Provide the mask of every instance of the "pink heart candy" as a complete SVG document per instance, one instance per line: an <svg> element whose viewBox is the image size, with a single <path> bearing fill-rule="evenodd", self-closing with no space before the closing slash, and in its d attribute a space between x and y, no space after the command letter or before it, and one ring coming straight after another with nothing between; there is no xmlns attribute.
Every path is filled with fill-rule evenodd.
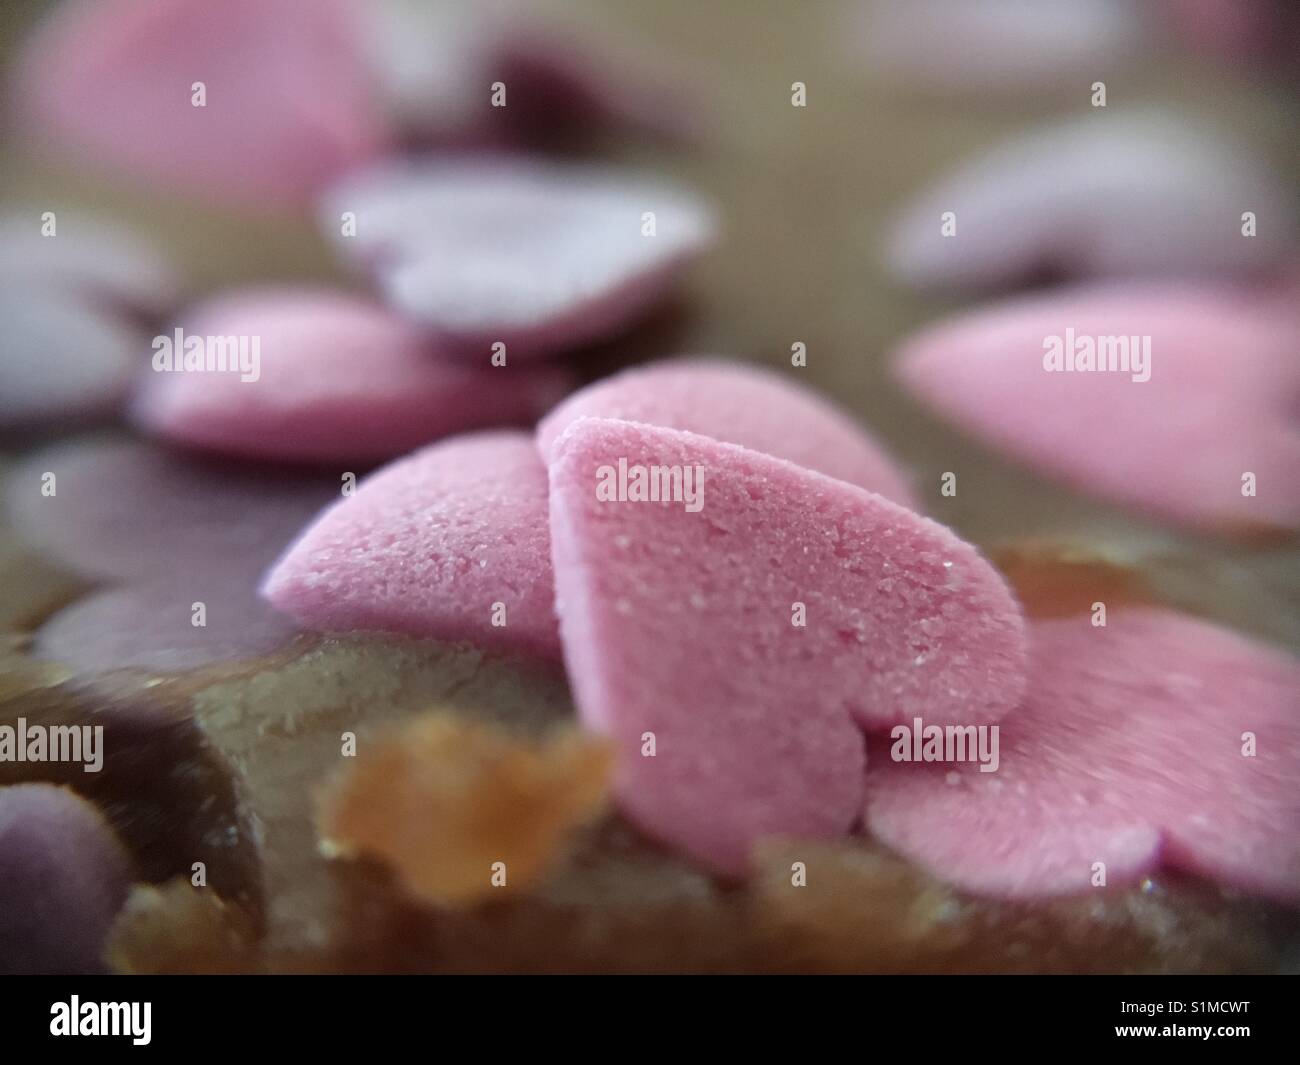
<svg viewBox="0 0 1300 1065"><path fill-rule="evenodd" d="M274 606L310 628L337 631L377 629L455 641L468 640L482 646L558 658L558 648L546 514L547 480L530 435L500 431L465 436L431 446L388 466L363 482L354 496L340 500L307 529L265 579L262 592Z"/></svg>
<svg viewBox="0 0 1300 1065"><path fill-rule="evenodd" d="M507 357L547 354L616 333L638 319L670 291L682 267L700 254L713 238L712 213L694 195L665 183L630 176L611 168L490 155L393 161L350 177L329 191L321 211L322 226L344 256L376 271L388 301L438 334L449 345L487 361L496 343L506 344Z"/></svg>
<svg viewBox="0 0 1300 1065"><path fill-rule="evenodd" d="M322 516L267 581L268 593L277 607L316 629L381 629L503 647L559 657L559 639L553 614L544 465L511 433L451 440L394 464L363 484L357 499L343 502ZM876 491L911 501L906 482L865 433L829 404L770 373L725 360L681 360L630 371L583 389L538 426L538 445L545 455L568 423L586 415L619 416L698 431L796 461L805 461ZM475 544L445 541L462 526L455 516L463 511L482 515L478 523L509 542L531 546L528 554L495 553L492 573L468 573L538 591L509 612L507 626L498 630L486 623L484 604L496 601L502 591L476 587L468 598L444 579L426 580L426 559L474 552ZM406 533L387 541L383 557L359 567L358 552L367 559L387 520L399 521ZM477 472L470 478L453 473L456 464L471 465Z"/></svg>
<svg viewBox="0 0 1300 1065"><path fill-rule="evenodd" d="M768 454L866 488L914 510L916 501L904 475L868 433L832 404L784 376L752 365L720 359L697 358L667 361L634 368L585 387L561 403L538 424L538 442L543 455L548 455L554 442L573 421L583 417L629 420L694 432Z"/></svg>
<svg viewBox="0 0 1300 1065"><path fill-rule="evenodd" d="M1300 367L1295 358L1296 314L1281 299L1227 289L1151 284L1059 290L973 311L928 329L906 343L896 362L899 377L916 396L947 418L1021 462L1087 492L1176 523L1221 532L1251 532L1300 526L1300 420Z"/></svg>
<svg viewBox="0 0 1300 1065"><path fill-rule="evenodd" d="M357 7L345 0L197 0L104 0L62 5L29 42L21 58L16 92L27 130L44 143L151 182L252 206L273 207L305 203L325 181L377 154L385 142L382 117L372 98Z"/></svg>
<svg viewBox="0 0 1300 1065"><path fill-rule="evenodd" d="M327 290L256 289L216 298L181 316L186 337L231 338L242 345L237 369L159 369L159 348L155 348L154 372L146 375L133 405L138 422L157 434L190 446L231 454L290 461L363 463L389 458L451 433L489 425L530 424L570 389L567 371L550 367L472 365L444 359L419 329L382 307L346 293ZM179 350L173 335L167 338L172 356Z"/></svg>
<svg viewBox="0 0 1300 1065"><path fill-rule="evenodd" d="M864 731L921 714L952 723L994 722L1016 704L1024 687L1024 630L1018 607L999 575L975 551L944 528L869 492L756 452L681 431L610 420L580 419L553 444L550 470L552 550L565 659L581 719L613 741L617 754L616 793L625 812L645 830L722 872L743 872L752 842L767 835L829 837L847 833L859 818L864 794ZM661 483L655 468L666 470L670 502L642 500L633 484Z"/></svg>
<svg viewBox="0 0 1300 1065"><path fill-rule="evenodd" d="M875 835L936 874L972 891L1020 898L1086 889L1095 883L1102 862L1108 885L1127 883L1160 864L1200 874L1246 890L1287 899L1300 899L1300 723L1295 713L1300 661L1202 621L1161 610L1115 609L1100 628L1087 615L1033 623L1029 691L1023 704L1000 722L998 769L984 773L974 763L944 764L894 761L886 742L872 743L867 824Z"/></svg>
<svg viewBox="0 0 1300 1065"><path fill-rule="evenodd" d="M1015 284L1041 275L1237 277L1276 268L1289 254L1297 224L1288 186L1253 152L1213 127L1153 108L1115 116L1099 108L1095 113L1020 136L963 165L919 194L894 223L889 237L888 264L899 278L916 286L984 289ZM1245 212L1253 214L1253 235L1245 235Z"/></svg>

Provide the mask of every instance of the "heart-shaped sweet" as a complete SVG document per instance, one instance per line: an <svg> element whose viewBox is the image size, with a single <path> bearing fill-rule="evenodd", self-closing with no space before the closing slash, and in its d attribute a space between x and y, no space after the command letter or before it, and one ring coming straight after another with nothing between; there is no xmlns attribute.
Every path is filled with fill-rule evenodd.
<svg viewBox="0 0 1300 1065"><path fill-rule="evenodd" d="M43 782L0 787L0 973L29 975L103 972L106 967L102 952L112 921L126 897L132 874L130 858L99 810L69 790Z"/></svg>
<svg viewBox="0 0 1300 1065"><path fill-rule="evenodd" d="M383 117L373 99L358 8L346 0L156 0L103 0L61 5L28 44L20 60L16 92L29 133L43 143L155 183L253 206L270 207L303 204L328 180L376 155L385 142Z"/></svg>
<svg viewBox="0 0 1300 1065"><path fill-rule="evenodd" d="M862 813L864 731L923 714L943 723L991 723L1014 707L1023 689L1025 649L1020 611L997 572L952 532L875 494L762 454L689 433L624 421L579 419L553 444L549 469L552 550L565 659L581 718L615 744L617 795L624 811L646 830L721 872L742 873L755 840L770 835L825 837L847 833Z"/></svg>
<svg viewBox="0 0 1300 1065"><path fill-rule="evenodd" d="M329 631L382 630L454 641L468 640L482 646L549 657L559 657L546 515L547 479L531 436L521 433L499 432L467 435L439 443L389 465L362 483L355 495L340 500L308 528L264 579L263 593L275 607L310 628Z"/></svg>
<svg viewBox="0 0 1300 1065"><path fill-rule="evenodd" d="M253 471L188 457L136 441L107 443L92 440L61 444L30 455L8 472L4 498L6 515L22 538L56 562L91 579L148 582L161 579L234 581L252 589L255 579L310 517L339 495L343 484L338 474L264 469Z"/></svg>
<svg viewBox="0 0 1300 1065"><path fill-rule="evenodd" d="M1094 627L1091 614L1032 622L1029 690L1022 705L1000 722L999 768L987 774L971 763L946 764L894 761L886 741L872 742L867 825L876 836L936 874L972 891L1026 898L1100 886L1100 862L1108 884L1127 883L1160 864L1206 876L1251 892L1300 900L1300 719L1296 713L1300 661L1201 620L1157 609L1123 608L1109 612L1105 627Z"/></svg>
<svg viewBox="0 0 1300 1065"><path fill-rule="evenodd" d="M694 432L775 456L876 492L901 505L917 510L916 501L904 475L875 440L841 410L791 379L752 365L712 357L666 361L633 368L583 388L561 403L538 424L538 443L544 457L569 424L582 417L628 420Z"/></svg>
<svg viewBox="0 0 1300 1065"><path fill-rule="evenodd" d="M897 361L898 376L918 398L953 422L1025 464L1087 492L1173 522L1219 532L1244 533L1300 526L1300 364L1295 360L1296 314L1277 294L1255 295L1230 289L1154 284L1072 288L979 309L928 329L906 343Z"/></svg>
<svg viewBox="0 0 1300 1065"><path fill-rule="evenodd" d="M286 557L267 582L268 593L278 607L316 630L379 629L514 648L559 657L559 640L553 615L544 464L510 433L451 440L392 465L363 484L357 498L328 510ZM906 504L912 500L906 482L869 437L830 404L766 371L722 360L682 360L627 372L583 389L539 425L536 443L544 455L571 420L597 414L692 430L821 469ZM474 552L476 544L447 541L449 531L461 532L460 512L478 513L492 537L528 547L527 553L495 553L490 579L497 592L476 588L468 600L444 579L426 577L427 559ZM537 592L509 612L506 630L485 625L484 603L496 601L502 579ZM405 533L385 544L383 559L358 567L356 553L372 557L371 545L395 512ZM471 477L454 472L457 463L475 471Z"/></svg>
<svg viewBox="0 0 1300 1065"><path fill-rule="evenodd" d="M1275 268L1288 256L1297 225L1289 189L1254 152L1209 126L1153 109L1117 116L1099 108L1094 114L1022 135L961 167L919 194L894 223L888 241L888 265L899 278L915 286L981 289L1014 284L1041 276L1156 276L1237 277ZM1246 235L1245 212L1253 214L1253 235Z"/></svg>
<svg viewBox="0 0 1300 1065"><path fill-rule="evenodd" d="M0 318L5 324L5 339L0 354L0 428L30 428L42 423L103 416L115 411L128 392L143 340L138 331L74 293L13 284L0 293Z"/></svg>
<svg viewBox="0 0 1300 1065"><path fill-rule="evenodd" d="M146 376L133 404L137 420L152 431L183 444L218 452L286 461L365 463L390 458L449 434L491 425L531 424L571 388L569 372L552 367L472 365L443 358L418 328L378 304L331 289L252 289L216 298L182 315L185 344L165 336L173 361L160 370L160 349L155 347L153 373ZM227 369L213 368L196 356L197 369L190 369L188 347L191 338L199 338L205 359L212 354L211 338L229 340Z"/></svg>
<svg viewBox="0 0 1300 1065"><path fill-rule="evenodd" d="M385 163L348 178L329 191L321 211L322 227L345 257L374 270L390 303L429 327L449 345L487 361L496 342L505 343L508 357L544 354L617 333L669 292L681 268L709 245L714 229L710 210L686 190L610 168L501 156L418 158Z"/></svg>

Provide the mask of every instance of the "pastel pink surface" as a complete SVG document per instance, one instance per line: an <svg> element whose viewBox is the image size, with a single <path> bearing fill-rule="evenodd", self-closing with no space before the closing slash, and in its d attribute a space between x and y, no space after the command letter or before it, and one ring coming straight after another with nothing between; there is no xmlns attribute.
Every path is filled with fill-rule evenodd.
<svg viewBox="0 0 1300 1065"><path fill-rule="evenodd" d="M264 579L263 593L272 604L309 628L335 631L384 630L558 658L546 513L547 479L531 437L522 433L500 432L467 435L435 445L390 465L364 481L354 495L335 504L310 526ZM504 604L504 625L492 625L496 603Z"/></svg>
<svg viewBox="0 0 1300 1065"><path fill-rule="evenodd" d="M1128 882L1162 862L1244 890L1286 899L1300 898L1300 718L1295 714L1300 665L1294 658L1199 620L1157 609L1112 610L1104 627L1093 627L1090 615L1033 623L1030 689L1022 706L1001 721L1000 764L996 772L980 773L974 764L894 763L884 738L872 747L867 824L874 834L929 870L972 891L1023 898L1089 888L1096 862L1105 862L1108 885ZM1256 756L1242 756L1246 732L1256 735Z"/></svg>
<svg viewBox="0 0 1300 1065"><path fill-rule="evenodd" d="M613 334L632 323L670 292L681 270L711 243L714 229L711 211L695 195L665 182L604 166L569 164L512 156L475 155L430 157L388 162L349 177L329 190L321 210L322 227L345 258L374 271L389 302L439 335L450 347L487 358L495 341L506 343L510 358L544 355ZM340 221L348 212L355 216L355 236L343 236ZM654 213L654 235L643 233L646 213Z"/></svg>
<svg viewBox="0 0 1300 1065"><path fill-rule="evenodd" d="M247 381L237 372L156 372L145 375L133 405L138 422L156 433L188 445L230 454L309 462L366 462L390 458L446 435L474 428L506 424L530 424L568 391L572 382L566 370L551 367L491 366L486 356L478 365L444 359L418 328L380 306L339 291L306 289L256 289L216 298L182 316L186 336L257 337L260 349L259 379Z"/></svg>
<svg viewBox="0 0 1300 1065"><path fill-rule="evenodd" d="M324 181L376 154L384 142L382 117L373 102L356 7L346 0L159 0L104 0L62 5L29 42L20 60L15 96L30 134L53 146L155 183L260 206L304 203ZM205 84L205 106L192 106L193 83Z"/></svg>
<svg viewBox="0 0 1300 1065"><path fill-rule="evenodd" d="M862 812L865 729L891 724L919 711L952 722L994 721L1014 706L1023 690L1025 649L1020 611L1000 577L973 549L942 527L871 493L762 454L686 432L612 420L581 419L553 444L549 473L552 545L564 656L581 718L617 745L617 797L625 812L650 833L722 872L743 873L753 841L768 834L831 838L848 832ZM611 502L596 498L600 469L623 460L632 466L704 467L703 507L692 513L681 503ZM792 625L796 603L805 604L806 627ZM646 731L655 735L656 755L643 758Z"/></svg>
<svg viewBox="0 0 1300 1065"><path fill-rule="evenodd" d="M905 477L875 440L838 408L790 378L752 365L720 359L695 358L668 361L637 367L594 383L567 398L538 424L538 442L544 457L568 425L582 416L633 421L693 432L774 456L876 492L901 505L917 510L916 500Z"/></svg>
<svg viewBox="0 0 1300 1065"><path fill-rule="evenodd" d="M1290 255L1298 223L1288 184L1254 150L1220 128L1160 109L1140 109L1115 117L1100 109L1091 115L1038 128L991 148L921 190L900 212L888 237L887 262L895 276L919 287L982 290L1048 277L1244 277L1278 269ZM1244 211L1256 215L1255 236L1242 235Z"/></svg>
<svg viewBox="0 0 1300 1065"><path fill-rule="evenodd" d="M1300 364L1295 360L1296 313L1279 300L1221 288L1151 284L1059 290L977 310L930 328L906 343L897 360L897 374L914 394L941 415L1027 465L1085 491L1173 522L1214 531L1238 532L1300 525ZM1124 372L1048 372L1044 367L1045 337L1066 338L1068 328L1078 337L1151 336L1150 379L1140 383ZM1243 495L1243 473L1255 473L1257 495Z"/></svg>
<svg viewBox="0 0 1300 1065"><path fill-rule="evenodd" d="M107 968L101 955L112 921L126 897L133 872L126 851L98 809L66 789L49 784L37 783L0 787L0 973L12 975L100 973Z"/></svg>
<svg viewBox="0 0 1300 1065"><path fill-rule="evenodd" d="M252 589L257 575L321 507L339 497L341 483L337 474L269 469L249 470L188 456L137 441L101 441L92 439L59 444L24 457L5 478L5 514L21 537L52 560L90 579L141 582L161 580L232 581Z"/></svg>
<svg viewBox="0 0 1300 1065"><path fill-rule="evenodd" d="M195 572L179 578L98 592L81 599L54 614L35 632L30 653L38 659L57 661L71 668L75 675L87 676L118 669L176 671L267 654L289 643L298 629L258 597L253 582L233 579L230 574ZM195 625L195 603L202 603L202 626Z"/></svg>

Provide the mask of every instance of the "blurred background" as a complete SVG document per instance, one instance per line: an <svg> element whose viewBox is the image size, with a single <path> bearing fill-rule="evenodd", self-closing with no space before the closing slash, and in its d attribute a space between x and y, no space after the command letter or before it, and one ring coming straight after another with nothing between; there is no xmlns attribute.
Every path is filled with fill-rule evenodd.
<svg viewBox="0 0 1300 1065"><path fill-rule="evenodd" d="M550 104L525 117L531 146L554 156L611 162L676 178L711 202L720 217L720 240L690 270L674 299L613 339L564 354L587 380L637 362L683 354L732 355L789 372L792 345L807 347L803 381L840 404L881 439L911 474L926 512L1000 559L1014 550L1135 567L1173 604L1291 648L1300 648L1300 550L1292 537L1245 543L1179 531L1065 490L990 451L931 416L896 385L887 366L901 342L919 328L966 307L1055 281L1037 276L981 296L940 286L924 293L902 282L886 255L891 225L922 190L995 145L1093 113L1093 84L1104 82L1110 115L1148 108L1225 130L1296 206L1298 3L1195 0L576 0L507 4L374 0L358 7L376 20L392 16L406 47L378 61L456 93L474 22L490 7L502 26L528 25L513 58L551 88ZM133 177L28 121L32 34L63 5L43 0L5 0L0 9L0 214L36 220L44 211L83 212L127 227L174 261L182 294L141 321L142 337L174 326L174 308L232 286L261 281L325 281L367 292L366 283L343 269L320 231L312 204L235 206L205 191ZM0 627L13 651L54 611L87 590L17 536L0 513ZM92 426L49 418L0 435L0 475L36 447L92 429L116 437L134 433L112 414ZM237 737L251 765L261 756L267 778L317 772L307 755ZM538 706L537 718L569 712L563 680L554 676L510 690L505 702ZM304 797L273 811L303 839L293 861L319 861ZM318 694L311 678L285 674L262 693L271 711ZM424 670L452 678L463 663L435 656L414 667L399 657L378 659L377 675ZM649 876L619 836L609 882ZM209 700L208 712L241 724L219 702L244 707L234 685ZM390 691L362 678L348 697L371 707ZM672 872L703 899L713 890L697 872ZM940 495L940 475L958 470L962 490L953 498ZM1128 964L1125 927L1118 923L1116 954L1099 964ZM893 878L898 905L911 913L913 886ZM1037 942L1045 958L1067 939L1049 929ZM283 910L295 911L295 877L285 874ZM468 959L486 956L468 935L459 945ZM8 279L22 279L23 265L10 251ZM337 669L359 676L345 646ZM0 322L0 360L11 356ZM462 76L481 86L481 68ZM791 106L801 85L805 106Z"/></svg>
<svg viewBox="0 0 1300 1065"><path fill-rule="evenodd" d="M677 176L713 201L722 219L722 240L691 273L680 300L631 333L574 356L588 377L646 357L715 352L787 367L792 343L807 344L806 380L867 422L911 469L932 515L984 546L1010 538L1049 537L1131 558L1165 558L1197 607L1288 642L1300 642L1300 571L1293 548L1244 548L1174 533L1060 490L993 455L925 413L902 395L885 370L887 355L908 332L974 300L955 292L911 292L884 269L887 222L925 185L1010 135L1088 113L1091 83L1105 81L1111 112L1152 104L1225 128L1273 167L1293 193L1297 169L1294 4L1244 3L1253 17L1216 25L1216 5L1199 3L875 3L832 0L656 0L555 1L512 6L589 56L637 55L640 72L679 91L678 105L698 132L687 144L601 130L552 150L623 162ZM9 77L1 154L4 208L80 207L127 224L176 260L190 297L256 279L345 279L308 211L231 211L207 197L149 186L48 147L13 127L21 106ZM0 12L0 60L9 70L28 34L57 5L36 0L7 0ZM939 473L958 467L964 488L955 499L938 495ZM807 85L807 107L790 106L794 82ZM0 582L11 597L18 586L11 563ZM467 11L473 4L415 5Z"/></svg>

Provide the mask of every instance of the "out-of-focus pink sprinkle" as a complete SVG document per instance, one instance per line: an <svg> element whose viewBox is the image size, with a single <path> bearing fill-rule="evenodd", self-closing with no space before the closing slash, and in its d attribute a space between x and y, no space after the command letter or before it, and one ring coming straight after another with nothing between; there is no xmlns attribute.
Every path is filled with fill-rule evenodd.
<svg viewBox="0 0 1300 1065"><path fill-rule="evenodd" d="M62 152L79 165L95 163L185 194L212 196L258 209L303 205L326 181L374 156L387 143L386 122L371 87L357 5L348 0L99 0L59 5L20 54L13 96L26 132L41 146Z"/></svg>
<svg viewBox="0 0 1300 1065"><path fill-rule="evenodd" d="M945 879L976 892L1015 897L1033 897L1102 886L1124 886L1160 864L1200 874L1237 888L1283 899L1300 899L1300 718L1296 713L1300 661L1198 619L1159 610L1121 608L1110 612L1105 626L1093 626L1091 614L1032 623L1030 688L1023 704L999 723L998 767L983 773L974 759L957 764L894 761L890 748L903 740L915 752L908 737L872 741L868 774L868 827L876 836ZM936 717L925 724L949 724Z"/></svg>
<svg viewBox="0 0 1300 1065"><path fill-rule="evenodd" d="M486 354L479 364L440 357L440 350L417 327L380 305L341 291L322 289L267 288L245 290L212 299L181 316L186 337L232 339L235 343L226 368L188 369L173 340L171 368L161 370L158 355L132 402L137 423L168 439L204 450L283 461L367 463L390 458L451 433L494 425L531 425L573 385L568 372L560 367L517 365L492 366Z"/></svg>
<svg viewBox="0 0 1300 1065"><path fill-rule="evenodd" d="M632 323L670 292L683 267L707 249L714 235L713 213L702 200L682 187L608 167L550 162L507 156L478 155L392 161L350 177L330 190L321 209L322 226L345 257L375 272L390 303L434 332L451 347L487 359L496 343L505 343L507 358L543 355L615 334Z"/></svg>
<svg viewBox="0 0 1300 1065"><path fill-rule="evenodd" d="M943 416L1022 463L1091 494L1172 522L1219 533L1248 534L1300 527L1300 364L1296 358L1297 313L1275 289L1255 293L1224 287L1148 283L1067 288L978 309L930 327L904 343L895 371L912 393Z"/></svg>
<svg viewBox="0 0 1300 1065"><path fill-rule="evenodd" d="M1287 185L1254 152L1213 127L1155 109L1114 116L1104 111L1022 135L962 165L923 190L896 218L888 234L887 265L903 282L926 288L992 289L1038 279L1040 275L1078 277L1144 276L1239 277L1275 270L1290 253L1296 230L1296 214Z"/></svg>

